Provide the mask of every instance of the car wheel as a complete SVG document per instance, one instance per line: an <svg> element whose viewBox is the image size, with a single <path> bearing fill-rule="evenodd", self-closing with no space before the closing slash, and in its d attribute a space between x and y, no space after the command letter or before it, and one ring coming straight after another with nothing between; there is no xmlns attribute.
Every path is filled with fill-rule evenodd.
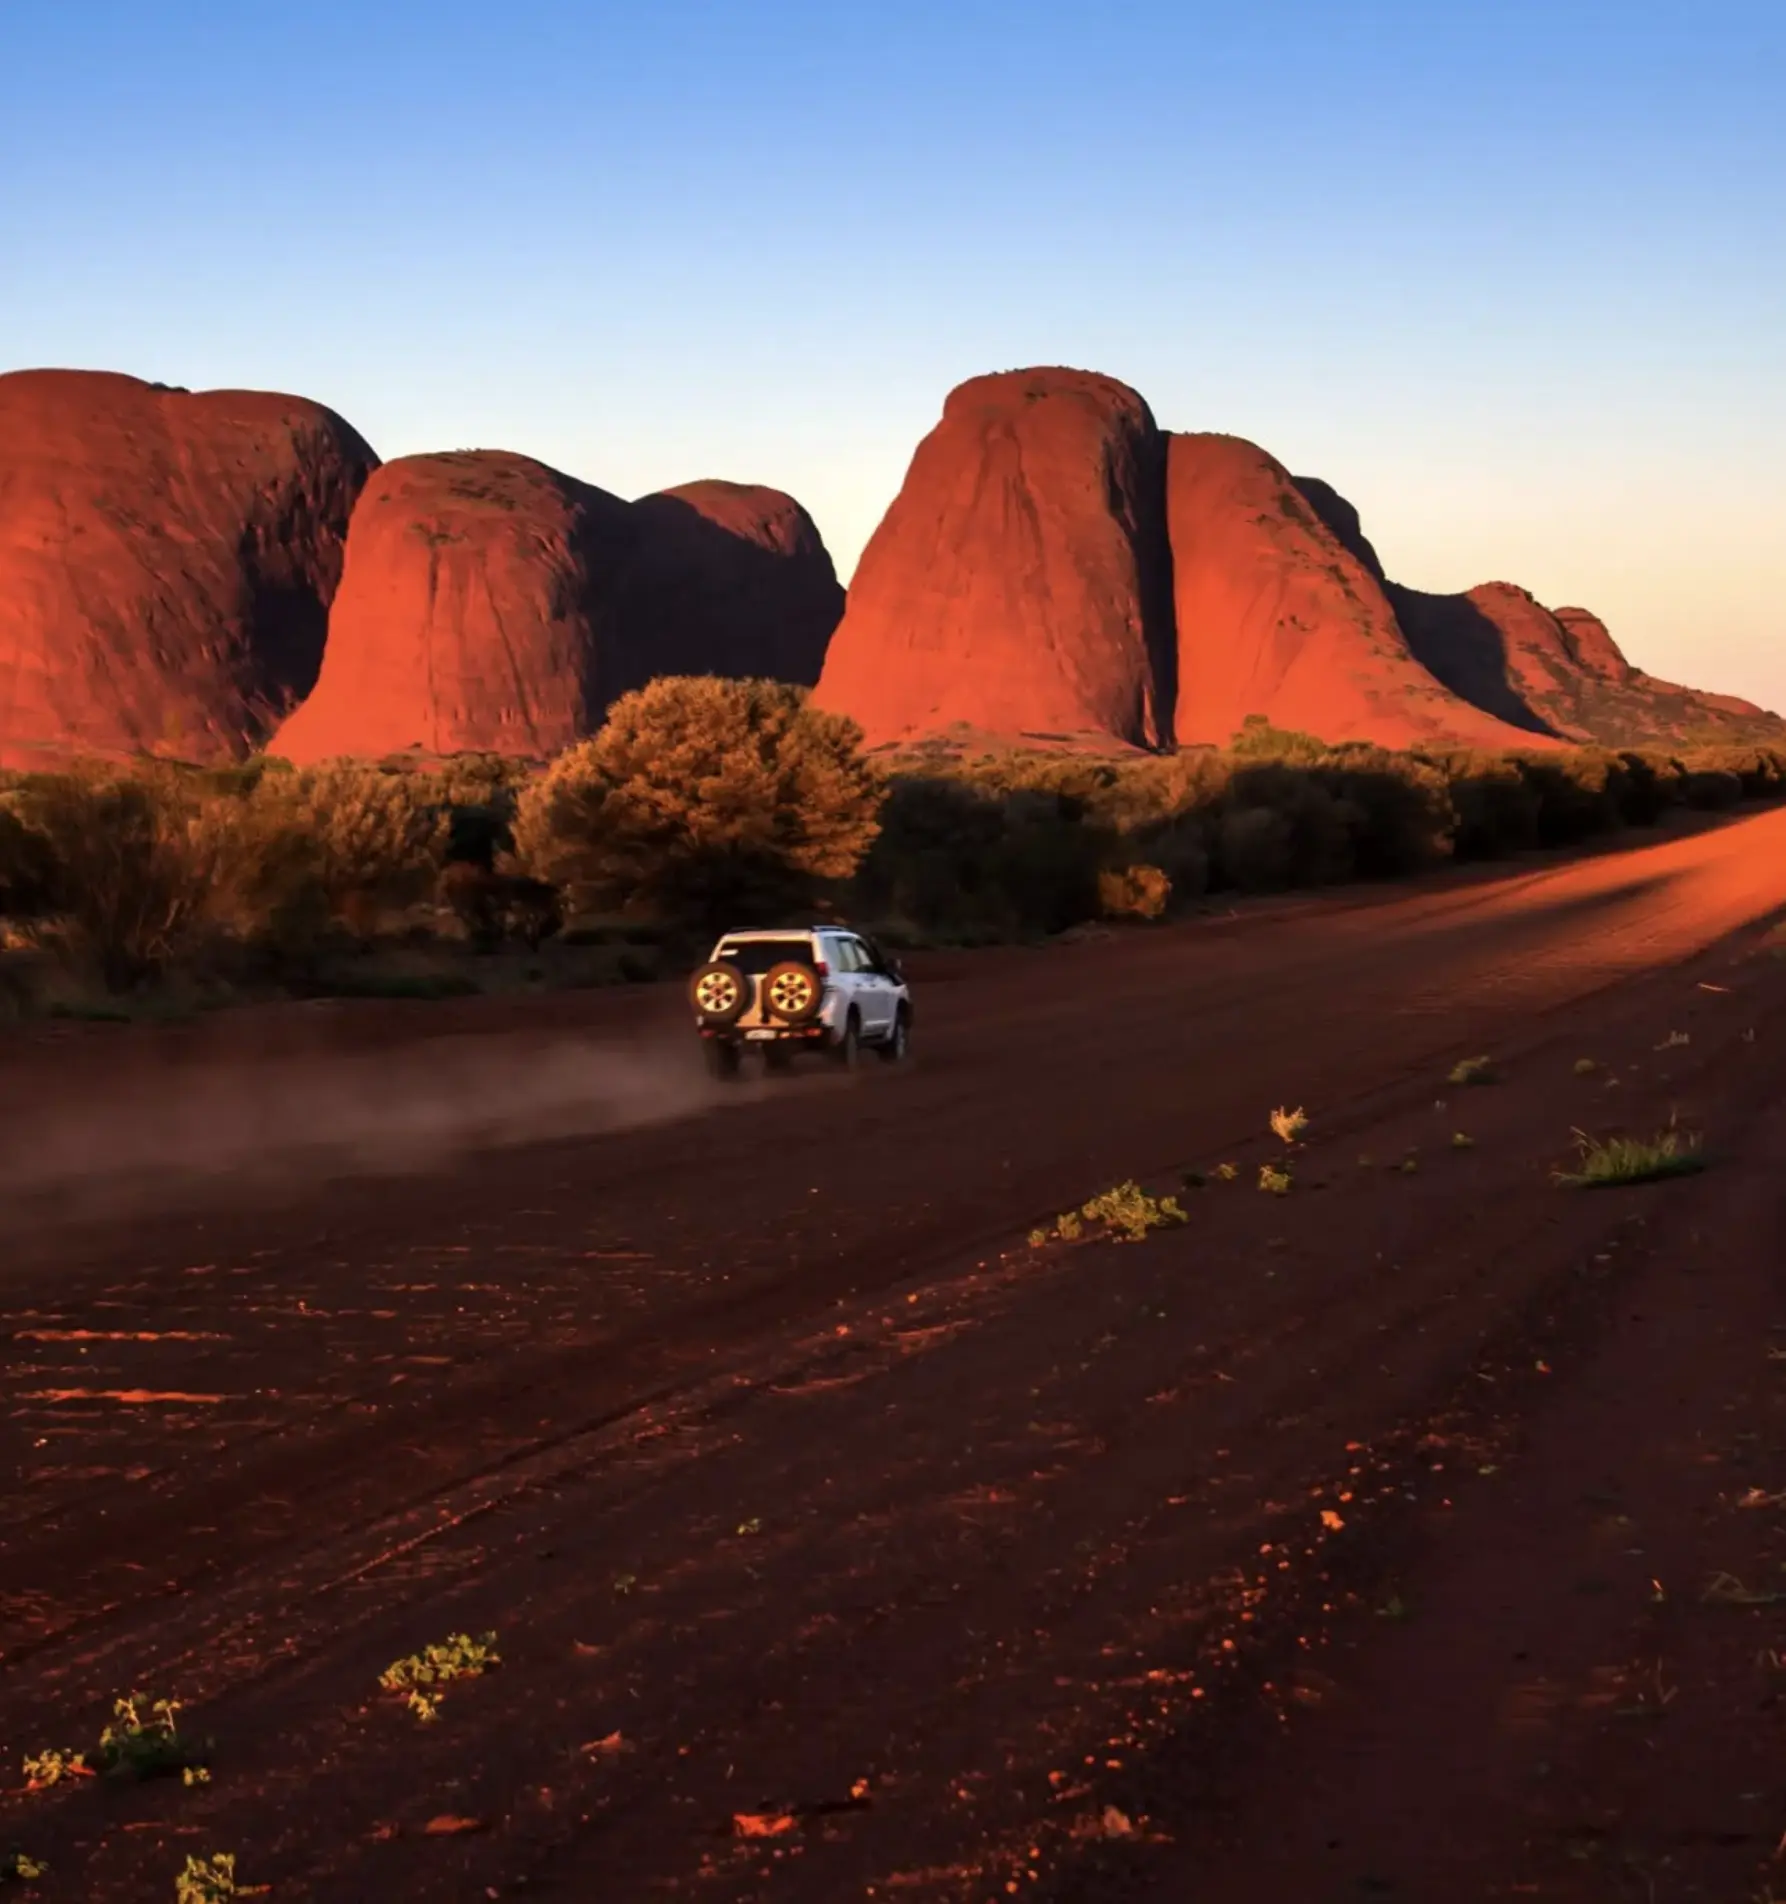
<svg viewBox="0 0 1786 1904"><path fill-rule="evenodd" d="M852 1008L848 1015L846 1022L835 1049L837 1060L842 1069L853 1070L857 1066L860 1050L860 1022L857 1012Z"/></svg>
<svg viewBox="0 0 1786 1904"><path fill-rule="evenodd" d="M740 1072L740 1052L737 1045L722 1039L707 1039L702 1042L708 1070L716 1079L727 1080L736 1079Z"/></svg>
<svg viewBox="0 0 1786 1904"><path fill-rule="evenodd" d="M883 1043L877 1048L883 1062L891 1064L904 1061L909 1053L910 1020L907 1012L902 1006L897 1013L892 1029Z"/></svg>
<svg viewBox="0 0 1786 1904"><path fill-rule="evenodd" d="M817 973L809 966L790 959L771 966L762 981L762 997L768 1014L788 1024L802 1024L817 1016L822 1000L822 985Z"/></svg>
<svg viewBox="0 0 1786 1904"><path fill-rule="evenodd" d="M730 1026L743 1013L749 997L749 985L745 975L735 966L725 961L715 961L702 966L693 975L689 983L689 996L699 1019L707 1025Z"/></svg>

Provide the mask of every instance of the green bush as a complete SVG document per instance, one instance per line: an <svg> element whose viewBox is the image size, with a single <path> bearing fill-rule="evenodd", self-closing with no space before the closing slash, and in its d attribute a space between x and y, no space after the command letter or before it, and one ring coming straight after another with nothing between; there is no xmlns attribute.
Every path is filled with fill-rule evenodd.
<svg viewBox="0 0 1786 1904"><path fill-rule="evenodd" d="M578 911L621 910L711 926L765 919L811 904L828 883L849 877L876 836L883 785L860 751L860 730L846 718L812 708L802 689L767 681L665 676L615 702L600 733L563 754L519 798L513 829L517 859L527 872L564 890Z"/></svg>

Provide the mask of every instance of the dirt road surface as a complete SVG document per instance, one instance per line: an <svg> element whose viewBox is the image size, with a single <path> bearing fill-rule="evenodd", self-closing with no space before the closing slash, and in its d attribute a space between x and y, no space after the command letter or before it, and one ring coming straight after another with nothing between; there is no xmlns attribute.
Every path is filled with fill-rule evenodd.
<svg viewBox="0 0 1786 1904"><path fill-rule="evenodd" d="M1781 1834L1786 1354L1786 971L1764 929L1786 903L1786 813L1770 813L1633 851L1294 903L1071 947L920 959L917 1061L725 1089L701 1077L673 991L454 1006L302 1008L168 1028L66 1027L0 1045L7 1488L0 1502L0 1749L90 1745L122 1691L174 1695L210 1748L211 1781L12 1783L0 1840L47 1862L45 1899L168 1899L185 1856L235 1852L238 1881L283 1900L638 1899L1697 1899L1766 1897ZM1649 1131L1674 1119L1706 1142L1703 1175L1600 1193L1558 1187L1576 1129ZM1031 1228L1121 1178L1175 1189L1191 1220L1144 1242L1027 1243ZM388 1663L455 1632L496 1633L500 1667L448 1687L430 1724L377 1686ZM1312 1128L1287 1160L1266 1115L1302 1104ZM1498 1082L1453 1087L1449 1068L1491 1052ZM1290 1194L1261 1193L1259 1166L1283 1160Z"/></svg>

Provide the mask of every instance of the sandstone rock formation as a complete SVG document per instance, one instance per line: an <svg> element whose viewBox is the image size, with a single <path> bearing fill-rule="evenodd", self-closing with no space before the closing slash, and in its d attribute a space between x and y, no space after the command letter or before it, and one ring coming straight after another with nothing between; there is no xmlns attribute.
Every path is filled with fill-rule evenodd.
<svg viewBox="0 0 1786 1904"><path fill-rule="evenodd" d="M829 555L805 510L775 490L718 482L696 483L630 503L524 457L498 451L416 455L386 464L354 512L343 578L317 688L274 738L271 750L294 760L481 751L544 758L592 732L615 696L662 674L764 675L811 685L843 603Z"/></svg>
<svg viewBox="0 0 1786 1904"><path fill-rule="evenodd" d="M611 579L631 552L629 505L530 459L504 452L470 451L405 457L387 464L367 487L352 518L344 571L316 689L273 738L269 751L301 763L337 756L377 757L414 748L427 756L477 750L543 758L590 732L618 688L622 672Z"/></svg>
<svg viewBox="0 0 1786 1904"><path fill-rule="evenodd" d="M1168 557L1164 537L1164 444L1148 406L1136 392L1106 376L1049 367L978 377L950 393L940 422L918 447L901 490L861 557L814 699L857 719L872 745L962 730L1010 741L1151 745L1171 740L1174 659Z"/></svg>
<svg viewBox="0 0 1786 1904"><path fill-rule="evenodd" d="M775 489L707 479L648 496L633 505L634 546L623 582L620 618L625 630L627 687L664 674L756 675L806 686L816 684L830 639L844 610L844 593L817 527L797 501Z"/></svg>
<svg viewBox="0 0 1786 1904"><path fill-rule="evenodd" d="M1197 434L1169 438L1167 502L1178 644L1177 739L1226 744L1250 716L1332 742L1363 740L1390 746L1508 746L1531 740L1442 683L1411 652L1381 582L1381 570L1350 505L1324 484L1296 478L1261 448L1236 436Z"/></svg>
<svg viewBox="0 0 1786 1904"><path fill-rule="evenodd" d="M1522 587L1494 581L1459 595L1434 595L1390 584L1390 593L1413 650L1432 673L1458 693L1519 726L1569 741L1616 746L1672 746L1722 742L1779 744L1786 736L1786 722L1737 697L1707 694L1653 677L1629 664L1600 619L1583 608L1548 609Z"/></svg>
<svg viewBox="0 0 1786 1904"><path fill-rule="evenodd" d="M316 678L349 512L377 458L345 421L317 403L271 393L223 391L195 394L110 373L46 370L0 375L0 765L43 766L77 753L116 758L142 752L208 762L240 757L254 747Z"/></svg>

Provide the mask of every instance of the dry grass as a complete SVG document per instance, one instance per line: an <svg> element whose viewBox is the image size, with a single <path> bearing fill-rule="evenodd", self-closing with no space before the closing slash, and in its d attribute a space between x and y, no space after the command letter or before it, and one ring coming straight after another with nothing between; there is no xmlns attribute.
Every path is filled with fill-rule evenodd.
<svg viewBox="0 0 1786 1904"><path fill-rule="evenodd" d="M1648 1140L1622 1136L1601 1140L1577 1131L1580 1166L1574 1171L1554 1173L1557 1184L1573 1188L1591 1188L1646 1183L1698 1173L1706 1167L1698 1138L1671 1128Z"/></svg>

